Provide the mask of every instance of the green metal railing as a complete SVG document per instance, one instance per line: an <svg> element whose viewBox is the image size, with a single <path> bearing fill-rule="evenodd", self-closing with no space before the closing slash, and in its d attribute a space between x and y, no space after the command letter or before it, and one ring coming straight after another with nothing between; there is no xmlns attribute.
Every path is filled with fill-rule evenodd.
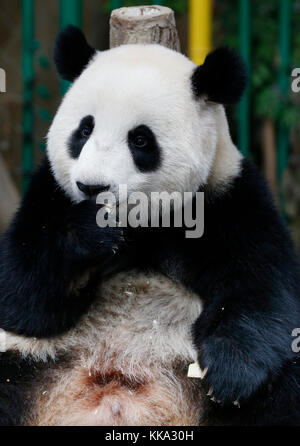
<svg viewBox="0 0 300 446"><path fill-rule="evenodd" d="M123 0L110 0L110 8L111 10L121 8L123 6L124 2ZM152 3L154 5L164 5L165 1L163 0L153 0ZM143 4L142 0L141 3L142 4Z"/></svg>
<svg viewBox="0 0 300 446"><path fill-rule="evenodd" d="M290 74L288 71L290 67L291 22L291 0L279 0L279 59L278 80L278 84L280 91L283 96L287 96L290 86ZM279 184L279 193L280 205L282 213L285 213L284 199L282 187L282 182L283 174L288 164L289 148L288 131L284 124L280 123L278 127L277 136L277 165Z"/></svg>
<svg viewBox="0 0 300 446"><path fill-rule="evenodd" d="M28 185L30 174L34 165L34 109L33 103L34 93L34 53L35 49L34 30L34 10L35 4L34 0L22 0L22 65L23 87L23 110L22 123L23 131L22 154L22 190L25 191Z"/></svg>
<svg viewBox="0 0 300 446"><path fill-rule="evenodd" d="M244 156L249 156L250 150L250 87L248 86L240 103L238 109L238 116L237 120L238 124L238 146ZM251 21L250 0L239 0L239 38L240 52L247 66L249 74L250 72L250 61L251 29L250 31Z"/></svg>
<svg viewBox="0 0 300 446"><path fill-rule="evenodd" d="M35 112L34 105L35 83L35 52L37 45L35 38L35 0L22 0L22 65L23 87L23 102L22 125L23 130L22 153L22 192L26 191L34 165L34 136ZM64 27L68 24L73 24L80 27L82 26L82 0L60 0L60 27ZM61 91L63 95L69 87L70 83L66 81L61 81Z"/></svg>
<svg viewBox="0 0 300 446"><path fill-rule="evenodd" d="M110 0L110 8L111 10L121 8L123 5L123 1L121 0Z"/></svg>
<svg viewBox="0 0 300 446"><path fill-rule="evenodd" d="M82 0L60 0L60 29L70 24L77 26L80 28L82 27L82 16L83 8L82 10L83 3L82 5ZM63 80L61 82L61 91L64 95L70 86L70 82Z"/></svg>
<svg viewBox="0 0 300 446"><path fill-rule="evenodd" d="M279 24L279 32L278 45L279 51L278 84L280 92L283 97L287 97L290 87L290 75L289 71L290 67L291 37L291 22L292 0L278 0ZM239 35L240 51L247 65L250 73L251 47L251 0L239 0ZM289 140L287 127L282 122L278 124L277 136L277 174L279 186L279 194L280 206L283 216L285 213L284 196L282 186L283 174L288 164L289 154ZM241 151L245 156L250 156L250 97L249 86L238 108L238 144Z"/></svg>

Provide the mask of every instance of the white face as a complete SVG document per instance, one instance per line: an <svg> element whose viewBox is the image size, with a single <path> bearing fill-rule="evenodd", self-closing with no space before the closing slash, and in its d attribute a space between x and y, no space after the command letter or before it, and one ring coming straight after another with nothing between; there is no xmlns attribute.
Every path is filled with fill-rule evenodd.
<svg viewBox="0 0 300 446"><path fill-rule="evenodd" d="M108 186L110 191L116 192L119 185L127 185L129 192L195 192L201 184L206 184L215 157L217 142L217 130L215 106L205 103L203 99L194 100L191 84L191 76L195 66L192 62L182 55L158 45L125 45L109 51L98 53L67 93L54 119L48 135L48 155L57 181L73 200L77 202L85 198L77 184Z"/></svg>

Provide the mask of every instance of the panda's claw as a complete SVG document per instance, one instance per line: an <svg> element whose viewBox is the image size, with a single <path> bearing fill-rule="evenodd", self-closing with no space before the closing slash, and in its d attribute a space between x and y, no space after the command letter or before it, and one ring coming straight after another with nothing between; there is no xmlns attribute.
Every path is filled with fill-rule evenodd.
<svg viewBox="0 0 300 446"><path fill-rule="evenodd" d="M211 401L217 404L221 404L222 402L222 401L218 399L214 396L214 392L213 387L210 387L210 388L206 395L211 398L210 399Z"/></svg>
<svg viewBox="0 0 300 446"><path fill-rule="evenodd" d="M208 367L206 367L203 369L200 368L201 374L201 380L203 380L207 374L208 370Z"/></svg>
<svg viewBox="0 0 300 446"><path fill-rule="evenodd" d="M205 367L206 372L203 379L204 386L208 391L208 396L222 402L222 404L239 406L240 402L246 400L257 391L257 390L267 378L268 371L260 366L253 360L249 364L249 358L245 356L243 352L236 343L233 343L230 339L219 336L210 336L201 343L199 350L199 363Z"/></svg>
<svg viewBox="0 0 300 446"><path fill-rule="evenodd" d="M212 396L213 394L213 387L210 387L209 392L208 390L207 396Z"/></svg>

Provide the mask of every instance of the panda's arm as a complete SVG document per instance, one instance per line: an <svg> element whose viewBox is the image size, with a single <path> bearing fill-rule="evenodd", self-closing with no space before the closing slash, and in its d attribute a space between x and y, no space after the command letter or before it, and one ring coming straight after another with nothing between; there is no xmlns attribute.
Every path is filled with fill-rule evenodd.
<svg viewBox="0 0 300 446"><path fill-rule="evenodd" d="M22 335L40 337L55 335L69 329L88 308L94 296L93 290L96 285L96 279L89 280L86 285L77 284L84 279L84 275L97 267L97 278L106 270L117 265L118 261L114 255L116 248L123 245L122 229L116 228L99 228L96 223L96 204L91 201L86 201L73 205L57 185L50 170L47 158L34 175L28 190L15 217L0 242L0 328Z"/></svg>
<svg viewBox="0 0 300 446"><path fill-rule="evenodd" d="M20 421L20 417L23 411L22 402L23 393L18 386L12 385L6 381L1 383L0 384L0 427L9 426L15 426L19 425Z"/></svg>
<svg viewBox="0 0 300 446"><path fill-rule="evenodd" d="M205 232L201 239L186 239L175 230L173 241L164 234L159 243L159 268L172 277L182 282L198 294L203 302L203 311L193 328L195 344L199 353L199 361L202 369L207 369L205 379L208 387L213 393L216 399L227 403L247 398L257 390L272 374L274 378L284 363L293 357L291 332L299 324L300 304L299 269L297 259L290 237L275 207L265 182L251 163L244 160L242 174L236 179L228 192L216 198L207 197L205 209Z"/></svg>

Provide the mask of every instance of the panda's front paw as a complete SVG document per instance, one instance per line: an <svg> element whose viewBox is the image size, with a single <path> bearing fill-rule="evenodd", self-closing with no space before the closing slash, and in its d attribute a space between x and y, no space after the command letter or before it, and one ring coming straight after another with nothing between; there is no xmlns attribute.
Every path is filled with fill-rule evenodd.
<svg viewBox="0 0 300 446"><path fill-rule="evenodd" d="M199 351L199 363L202 370L202 377L208 396L213 402L225 404L234 404L239 407L241 403L249 398L263 383L267 379L268 373L267 369L263 364L263 358L255 358L255 352L248 356L242 349L240 344L235 344L234 340L223 337L214 336L210 336L203 341Z"/></svg>
<svg viewBox="0 0 300 446"><path fill-rule="evenodd" d="M69 219L67 229L67 235L68 245L72 247L74 259L90 261L92 263L100 263L108 261L124 248L126 244L124 229L116 225L112 227L108 226L104 227L99 226L97 219L97 213L99 209L95 202L90 200L81 202L73 207L72 214Z"/></svg>

